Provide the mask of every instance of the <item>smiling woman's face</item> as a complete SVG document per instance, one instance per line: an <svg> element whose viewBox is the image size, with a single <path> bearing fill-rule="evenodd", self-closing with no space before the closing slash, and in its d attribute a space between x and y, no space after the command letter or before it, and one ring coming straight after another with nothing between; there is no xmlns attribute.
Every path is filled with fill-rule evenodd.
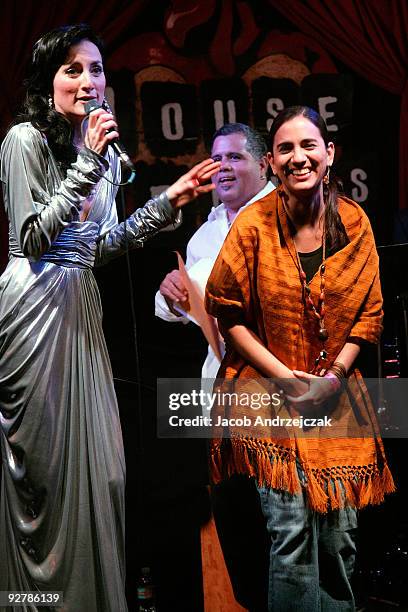
<svg viewBox="0 0 408 612"><path fill-rule="evenodd" d="M327 167L333 163L334 153L334 146L331 142L326 145L317 126L302 115L289 120L280 127L274 136L273 150L269 155L270 164L274 173L280 180L287 194L301 197L308 194L313 195L322 185L322 181L327 171Z"/></svg>
<svg viewBox="0 0 408 612"><path fill-rule="evenodd" d="M53 100L55 109L62 114L73 124L80 123L85 115L84 107L87 101L95 99L102 105L106 83L101 54L96 45L88 40L84 40L76 45L72 46L64 64L60 67L55 75L53 83Z"/></svg>

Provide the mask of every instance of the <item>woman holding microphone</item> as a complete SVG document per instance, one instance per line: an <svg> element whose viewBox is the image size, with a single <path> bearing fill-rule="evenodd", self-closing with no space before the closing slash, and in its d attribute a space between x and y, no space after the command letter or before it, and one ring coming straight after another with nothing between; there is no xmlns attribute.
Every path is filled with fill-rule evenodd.
<svg viewBox="0 0 408 612"><path fill-rule="evenodd" d="M86 131L82 128L86 104L94 100L100 107L104 101L105 81L101 42L87 25L60 27L44 35L34 46L23 112L6 137L1 148L1 178L9 227L9 264L0 279L0 431L3 469L0 514L0 591L63 591L64 604L59 608L67 611L120 612L127 610L124 586L124 485L125 469L121 430L109 359L102 330L100 297L91 269L124 252L127 244L135 248L177 217L177 208L213 186L204 184L219 167L209 159L199 164L119 225L114 201L120 177L119 161L108 145L119 135L114 117L102 107L90 113Z"/></svg>

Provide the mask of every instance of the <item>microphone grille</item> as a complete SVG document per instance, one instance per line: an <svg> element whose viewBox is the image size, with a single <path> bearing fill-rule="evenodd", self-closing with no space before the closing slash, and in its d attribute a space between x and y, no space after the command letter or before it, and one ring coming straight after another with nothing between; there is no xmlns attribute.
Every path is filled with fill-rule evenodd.
<svg viewBox="0 0 408 612"><path fill-rule="evenodd" d="M89 100L89 101L85 103L84 109L86 114L88 115L93 111L101 107L101 106L97 100L95 99L91 100Z"/></svg>

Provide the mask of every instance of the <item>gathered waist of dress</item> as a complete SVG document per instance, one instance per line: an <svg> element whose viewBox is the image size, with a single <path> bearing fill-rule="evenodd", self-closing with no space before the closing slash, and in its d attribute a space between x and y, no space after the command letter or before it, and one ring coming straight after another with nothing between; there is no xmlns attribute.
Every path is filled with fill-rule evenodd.
<svg viewBox="0 0 408 612"><path fill-rule="evenodd" d="M89 269L94 266L95 257L99 227L96 223L84 222L86 223L74 222L69 224L41 257L39 261L46 262L50 262L63 267ZM10 255L16 257L24 257L17 244L13 244L10 240Z"/></svg>
<svg viewBox="0 0 408 612"><path fill-rule="evenodd" d="M74 222L67 226L47 251L41 258L42 261L48 261L66 267L92 268L95 260L96 246L96 242L99 228L97 224L93 223L86 223Z"/></svg>

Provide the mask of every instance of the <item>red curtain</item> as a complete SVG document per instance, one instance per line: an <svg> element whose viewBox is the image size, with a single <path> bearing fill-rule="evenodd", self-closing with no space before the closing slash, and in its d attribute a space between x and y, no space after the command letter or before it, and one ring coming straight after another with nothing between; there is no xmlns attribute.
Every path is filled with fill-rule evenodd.
<svg viewBox="0 0 408 612"><path fill-rule="evenodd" d="M408 0L268 0L271 5L282 13L302 31L317 40L331 53L363 77L391 93L401 95L399 158L399 194L400 208L408 208L408 26ZM387 121L387 117L378 117L378 121Z"/></svg>

